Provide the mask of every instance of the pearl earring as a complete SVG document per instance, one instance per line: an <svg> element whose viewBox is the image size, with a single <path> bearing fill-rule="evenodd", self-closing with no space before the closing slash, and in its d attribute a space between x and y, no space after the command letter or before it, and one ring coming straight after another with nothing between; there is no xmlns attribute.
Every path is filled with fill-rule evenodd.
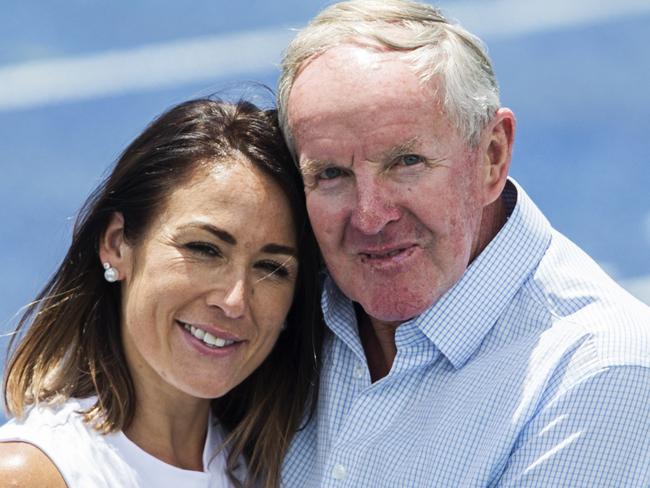
<svg viewBox="0 0 650 488"><path fill-rule="evenodd" d="M118 270L110 265L110 263L106 262L104 264L103 262L104 273L104 277L107 282L112 283L117 281L119 276Z"/></svg>

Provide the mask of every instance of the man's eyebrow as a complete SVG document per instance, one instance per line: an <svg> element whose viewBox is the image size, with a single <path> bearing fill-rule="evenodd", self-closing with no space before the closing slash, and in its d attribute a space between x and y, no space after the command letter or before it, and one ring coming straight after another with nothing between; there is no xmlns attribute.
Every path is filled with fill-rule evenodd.
<svg viewBox="0 0 650 488"><path fill-rule="evenodd" d="M198 228L206 231L212 234L219 239L226 243L230 245L236 245L237 241L235 237L227 231L217 227L211 224L205 223L190 223L180 227L181 230L192 229Z"/></svg>
<svg viewBox="0 0 650 488"><path fill-rule="evenodd" d="M397 158L406 154L414 152L419 144L420 139L416 136L403 143L398 144L390 148L386 151L381 154L381 160L387 162L391 162Z"/></svg>
<svg viewBox="0 0 650 488"><path fill-rule="evenodd" d="M383 166L389 164L402 155L414 152L420 143L420 138L415 136L404 142L391 147L379 154L379 158L371 160ZM314 177L328 167L334 165L333 161L325 160L319 160L306 158L300 161L300 171L304 177Z"/></svg>
<svg viewBox="0 0 650 488"><path fill-rule="evenodd" d="M321 172L332 164L330 161L316 160L307 158L300 161L300 170L303 176L314 176Z"/></svg>

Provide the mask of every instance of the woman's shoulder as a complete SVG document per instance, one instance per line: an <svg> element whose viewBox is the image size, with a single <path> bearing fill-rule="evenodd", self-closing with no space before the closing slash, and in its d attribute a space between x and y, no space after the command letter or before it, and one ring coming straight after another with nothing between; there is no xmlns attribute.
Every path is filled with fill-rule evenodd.
<svg viewBox="0 0 650 488"><path fill-rule="evenodd" d="M0 442L0 488L18 487L29 488L39 488L45 486L55 488L66 488L66 484L57 468L47 455L34 445L24 442Z"/></svg>
<svg viewBox="0 0 650 488"><path fill-rule="evenodd" d="M56 406L43 404L30 407L23 418L14 418L0 428L0 442L4 450L16 458L16 468L3 462L3 470L15 469L14 477L22 473L27 481L18 483L14 486L60 486L55 483L29 484L29 473L24 470L26 463L42 460L48 461L44 465L58 471L64 482L61 486L80 487L90 486L97 487L110 487L114 486L127 487L136 486L124 461L106 441L106 437L85 422L82 412L92 404L85 400L72 399ZM1 472L0 477L0 488L13 485L4 483L9 473Z"/></svg>
<svg viewBox="0 0 650 488"><path fill-rule="evenodd" d="M72 399L67 402L55 405L43 404L29 406L21 418L13 418L0 428L0 488L17 486L26 488L47 486L66 488L65 475L67 465L76 457L78 459L84 457L78 453L88 444L83 439L88 435L78 411L83 402Z"/></svg>
<svg viewBox="0 0 650 488"><path fill-rule="evenodd" d="M86 404L84 400L70 399L62 404L41 404L29 406L22 417L12 419L0 428L0 442L13 441L24 441L38 446L37 439L50 440L55 441L72 435L77 437L82 433L88 435L91 431L85 424L81 412Z"/></svg>

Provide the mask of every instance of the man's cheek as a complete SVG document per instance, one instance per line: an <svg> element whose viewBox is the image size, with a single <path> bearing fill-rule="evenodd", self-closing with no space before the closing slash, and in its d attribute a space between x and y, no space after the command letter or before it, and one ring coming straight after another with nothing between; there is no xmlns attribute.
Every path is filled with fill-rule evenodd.
<svg viewBox="0 0 650 488"><path fill-rule="evenodd" d="M321 201L315 202L310 202L308 198L307 207L308 213L313 230L318 240L325 239L332 239L339 235L344 227L344 214L337 206L334 202L325 202ZM323 243L318 242L322 245Z"/></svg>

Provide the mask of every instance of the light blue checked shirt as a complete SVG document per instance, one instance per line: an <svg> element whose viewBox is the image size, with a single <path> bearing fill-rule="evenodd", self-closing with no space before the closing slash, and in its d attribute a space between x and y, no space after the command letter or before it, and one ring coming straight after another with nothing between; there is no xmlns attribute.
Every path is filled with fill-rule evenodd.
<svg viewBox="0 0 650 488"><path fill-rule="evenodd" d="M321 304L330 333L324 348L324 364L316 416L295 438L285 462L282 481L285 487L650 487L650 309L623 291L583 252L553 228L521 188L510 180L502 197L512 210L506 225L467 270L462 279L425 313L399 326L396 332L397 355L389 375L372 384L358 335L353 305L327 278Z"/></svg>

